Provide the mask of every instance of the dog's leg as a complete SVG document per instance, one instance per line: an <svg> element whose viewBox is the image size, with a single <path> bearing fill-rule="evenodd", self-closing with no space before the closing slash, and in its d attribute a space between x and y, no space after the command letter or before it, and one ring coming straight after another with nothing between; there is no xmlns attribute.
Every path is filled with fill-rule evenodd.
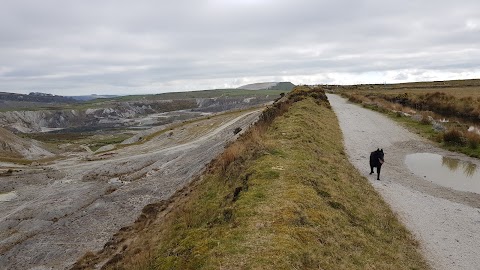
<svg viewBox="0 0 480 270"><path fill-rule="evenodd" d="M377 169L377 180L380 180L380 176L381 166L378 166Z"/></svg>

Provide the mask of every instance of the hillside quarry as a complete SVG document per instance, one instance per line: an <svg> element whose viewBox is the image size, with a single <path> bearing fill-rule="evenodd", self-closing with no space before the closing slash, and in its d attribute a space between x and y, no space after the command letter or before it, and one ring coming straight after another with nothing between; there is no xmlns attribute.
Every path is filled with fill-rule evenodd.
<svg viewBox="0 0 480 270"><path fill-rule="evenodd" d="M58 110L12 111L0 112L0 125L13 131L25 133L53 131L51 130L79 127L102 129L100 128L137 126L141 124L134 119L144 116L171 111L182 110L188 110L211 113L250 107L268 102L272 98L257 98L209 98L205 99L201 98L186 100L167 100L147 101L121 102L105 107L80 109ZM165 123L161 122L156 125Z"/></svg>

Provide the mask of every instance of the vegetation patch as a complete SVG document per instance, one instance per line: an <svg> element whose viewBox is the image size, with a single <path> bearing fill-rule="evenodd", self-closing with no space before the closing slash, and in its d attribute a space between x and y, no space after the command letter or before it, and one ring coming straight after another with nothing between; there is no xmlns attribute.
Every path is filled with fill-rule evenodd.
<svg viewBox="0 0 480 270"><path fill-rule="evenodd" d="M431 88L427 87L429 83L422 83L423 88L403 89L403 94L396 90L382 89L378 86L368 89L361 88L353 90L348 87L337 87L343 96L352 102L361 104L365 107L388 115L394 120L403 124L415 132L437 143L442 147L449 150L463 153L473 157L480 158L480 133L468 131L471 127L480 124L480 91L474 91L480 81L472 80L470 85L463 81L453 82L444 82L452 85L441 88L436 82L431 82Z"/></svg>
<svg viewBox="0 0 480 270"><path fill-rule="evenodd" d="M288 95L288 99L278 102L263 113L260 121L227 148L223 154L210 164L207 172L190 186L180 191L168 202L161 202L146 207L133 227L122 229L105 247L99 254L88 253L75 265L75 269L92 269L95 264L108 261L103 268L110 269L428 269L427 265L418 252L417 244L365 178L361 176L348 161L343 150L342 135L335 115L329 106L325 95L321 88L297 87Z"/></svg>

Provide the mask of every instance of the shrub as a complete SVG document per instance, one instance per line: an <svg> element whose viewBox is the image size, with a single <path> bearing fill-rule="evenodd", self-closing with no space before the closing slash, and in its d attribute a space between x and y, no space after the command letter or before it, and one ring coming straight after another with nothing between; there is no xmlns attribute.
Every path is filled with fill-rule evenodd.
<svg viewBox="0 0 480 270"><path fill-rule="evenodd" d="M222 170L222 171L226 171L228 166L237 159L241 157L245 152L246 148L245 143L241 141L236 141L238 142L235 142L229 146L227 148L220 156L220 162Z"/></svg>
<svg viewBox="0 0 480 270"><path fill-rule="evenodd" d="M444 133L443 138L444 142L447 144L457 145L462 146L466 144L466 139L464 136L463 132L462 132L456 128L451 128L446 132Z"/></svg>
<svg viewBox="0 0 480 270"><path fill-rule="evenodd" d="M420 123L425 125L429 125L430 123L430 121L426 115L422 114L422 117Z"/></svg>
<svg viewBox="0 0 480 270"><path fill-rule="evenodd" d="M421 118L420 123L426 125L428 125L432 123L433 117L433 113L429 112L422 112L421 114Z"/></svg>
<svg viewBox="0 0 480 270"><path fill-rule="evenodd" d="M480 134L473 132L467 132L465 136L468 143L468 146L473 149L477 149L479 147L480 143Z"/></svg>
<svg viewBox="0 0 480 270"><path fill-rule="evenodd" d="M439 133L435 134L432 138L435 142L440 143L443 141L444 137L444 133Z"/></svg>

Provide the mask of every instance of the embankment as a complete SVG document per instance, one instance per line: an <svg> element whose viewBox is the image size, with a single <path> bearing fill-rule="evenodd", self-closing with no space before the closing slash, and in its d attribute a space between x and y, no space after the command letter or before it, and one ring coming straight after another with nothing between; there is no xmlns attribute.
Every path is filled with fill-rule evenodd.
<svg viewBox="0 0 480 270"><path fill-rule="evenodd" d="M204 175L169 201L150 205L144 208L143 213L134 225L119 231L99 254L88 253L75 265L73 269L89 269L100 265L112 269L428 269L427 265L419 253L417 243L403 226L368 182L349 162L343 148L342 137L336 116L330 107L322 88L297 87L288 95L288 99L264 112L262 119L212 163Z"/></svg>

